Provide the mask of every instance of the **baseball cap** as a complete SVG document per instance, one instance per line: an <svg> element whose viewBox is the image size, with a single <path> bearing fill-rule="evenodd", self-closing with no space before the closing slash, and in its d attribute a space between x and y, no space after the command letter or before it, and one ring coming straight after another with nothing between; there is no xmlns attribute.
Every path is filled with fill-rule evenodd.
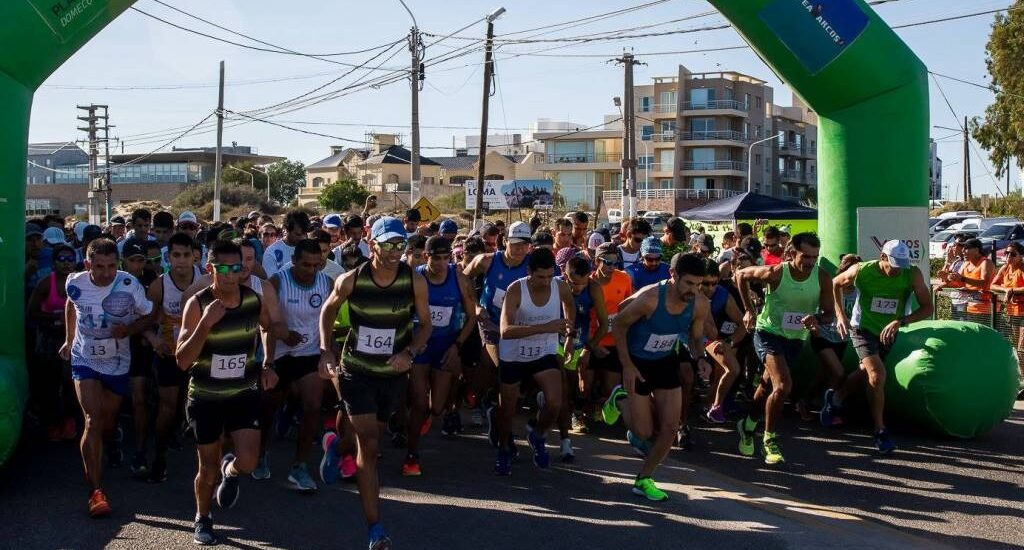
<svg viewBox="0 0 1024 550"><path fill-rule="evenodd" d="M83 240L83 232L86 226L90 225L83 221L77 221L73 226L73 231L78 241Z"/></svg>
<svg viewBox="0 0 1024 550"><path fill-rule="evenodd" d="M371 229L371 239L376 242L384 242L396 238L408 239L403 222L396 218L387 216L382 217L375 221Z"/></svg>
<svg viewBox="0 0 1024 550"><path fill-rule="evenodd" d="M554 239L550 232L543 230L539 230L533 234L531 241L534 246L554 246Z"/></svg>
<svg viewBox="0 0 1024 550"><path fill-rule="evenodd" d="M99 226L95 225L88 225L83 228L82 235L82 240L93 240L99 238L102 234L102 230Z"/></svg>
<svg viewBox="0 0 1024 550"><path fill-rule="evenodd" d="M436 235L427 239L425 249L426 253L431 255L444 254L450 254L452 251L451 241L449 239Z"/></svg>
<svg viewBox="0 0 1024 550"><path fill-rule="evenodd" d="M445 219L440 223L439 230L440 234L453 234L458 233L458 226L456 222L450 219Z"/></svg>
<svg viewBox="0 0 1024 550"><path fill-rule="evenodd" d="M899 268L908 268L912 266L913 262L910 255L910 248L902 241L893 239L886 242L883 246L881 252L886 255L892 265Z"/></svg>
<svg viewBox="0 0 1024 550"><path fill-rule="evenodd" d="M652 255L655 254L660 256L664 252L659 238L651 236L643 240L640 248L640 252L642 256Z"/></svg>
<svg viewBox="0 0 1024 550"><path fill-rule="evenodd" d="M615 243L609 242L605 242L600 245L596 248L595 255L596 258L601 258L602 256L613 255L619 258L619 261L621 261L621 254L619 248Z"/></svg>
<svg viewBox="0 0 1024 550"><path fill-rule="evenodd" d="M34 236L42 236L44 231L41 231L38 225L34 223L26 223L25 230L25 237Z"/></svg>
<svg viewBox="0 0 1024 550"><path fill-rule="evenodd" d="M42 233L44 241L50 244L50 245L67 244L64 232L63 230L57 227L49 227Z"/></svg>
<svg viewBox="0 0 1024 550"><path fill-rule="evenodd" d="M247 219L259 218L261 214L260 213L259 211L252 211L248 214Z"/></svg>
<svg viewBox="0 0 1024 550"><path fill-rule="evenodd" d="M590 234L588 239L587 246L588 249L595 249L597 248L606 242L606 240L600 232L595 231Z"/></svg>
<svg viewBox="0 0 1024 550"><path fill-rule="evenodd" d="M146 252L142 245L142 243L135 239L129 239L125 241L122 250L122 258L126 259L135 256L146 256Z"/></svg>
<svg viewBox="0 0 1024 550"><path fill-rule="evenodd" d="M178 221L179 226L183 223L192 223L198 225L198 220L196 216L193 212L189 211L184 211L179 214L177 222Z"/></svg>
<svg viewBox="0 0 1024 550"><path fill-rule="evenodd" d="M531 242L531 232L528 224L522 221L518 221L510 225L507 236L507 241L511 243L516 242L524 242L528 243Z"/></svg>
<svg viewBox="0 0 1024 550"><path fill-rule="evenodd" d="M126 222L123 216L115 216L110 219L110 225L122 225L120 226L126 225Z"/></svg>
<svg viewBox="0 0 1024 550"><path fill-rule="evenodd" d="M336 228L341 228L343 224L342 219L340 215L335 213L331 213L324 217L322 223L323 227L335 229Z"/></svg>
<svg viewBox="0 0 1024 550"><path fill-rule="evenodd" d="M364 221L362 217L357 214L351 214L345 217L343 225L346 228L362 228L364 225Z"/></svg>

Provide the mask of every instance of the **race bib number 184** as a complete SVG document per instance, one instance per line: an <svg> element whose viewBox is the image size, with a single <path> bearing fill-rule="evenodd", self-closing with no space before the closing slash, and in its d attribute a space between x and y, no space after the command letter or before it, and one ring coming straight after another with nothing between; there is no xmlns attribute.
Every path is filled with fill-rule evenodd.
<svg viewBox="0 0 1024 550"><path fill-rule="evenodd" d="M668 335L651 334L644 348L645 351L653 353L660 353L672 350L678 340L678 336L674 334Z"/></svg>

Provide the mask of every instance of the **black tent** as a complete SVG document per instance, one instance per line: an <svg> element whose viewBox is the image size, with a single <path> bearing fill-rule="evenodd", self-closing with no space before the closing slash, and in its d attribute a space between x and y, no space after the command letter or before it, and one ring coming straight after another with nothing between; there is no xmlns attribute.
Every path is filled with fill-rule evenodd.
<svg viewBox="0 0 1024 550"><path fill-rule="evenodd" d="M817 219L818 214L817 210L794 203L764 195L747 192L727 198L718 200L680 213L681 218L694 221L715 221L769 219L790 220Z"/></svg>

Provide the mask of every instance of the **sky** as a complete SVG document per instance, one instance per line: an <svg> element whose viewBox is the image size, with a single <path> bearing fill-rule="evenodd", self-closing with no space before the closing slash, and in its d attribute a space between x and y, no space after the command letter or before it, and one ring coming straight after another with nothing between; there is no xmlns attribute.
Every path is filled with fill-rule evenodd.
<svg viewBox="0 0 1024 550"><path fill-rule="evenodd" d="M113 135L121 137L126 152L147 153L165 144L216 110L219 60L226 62L225 110L240 112L272 106L323 85L352 69L324 59L342 63L380 65L380 71L359 70L318 92L323 93L410 66L410 55L404 41L391 49L323 58L256 51L196 36L129 9L54 72L35 95L30 131L30 142L79 140L76 104L109 104ZM522 132L539 117L594 125L616 111L611 98L622 94L622 68L608 61L629 47L644 64L635 69L636 84L650 83L653 76L675 76L681 63L693 71L737 71L767 80L774 90L776 104L789 105L790 91L750 49L664 55L644 54L744 45L733 29L713 31L566 45L562 43L504 44L496 49L496 92L491 99L489 133ZM134 7L181 26L257 47L269 48L175 12L169 5L229 29L298 53L325 54L361 50L403 40L413 23L399 0L364 2L296 0L285 2L270 0L139 0ZM479 134L483 52L477 50L446 62L442 58L473 43L455 38L431 43L476 21L456 36L481 37L487 32L482 18L501 5L502 0L405 0L425 36L427 71L420 102L422 155L451 155L453 135L461 148L464 136ZM374 88L364 88L302 109L268 118L283 125L331 136L310 135L237 116L225 126L224 144L252 145L262 154L280 155L310 164L329 155L331 145L353 145L339 138L363 142L368 131L402 134L409 145L410 89L406 81L399 81ZM565 29L549 29L514 35L516 39L547 32L538 39L621 30L635 34L720 25L726 22L705 0L612 0L573 1L505 0L508 11L494 23L497 36L651 3L655 5ZM985 48L994 15L983 16L897 30L931 71L986 85ZM891 26L1007 7L1013 0L894 0L874 8ZM958 117L954 116L931 80L931 124L957 128L964 116L981 116L994 97L988 90L941 78L937 79ZM951 130L931 129L944 163L944 184L950 196L962 189L962 140ZM1003 192L1005 179L996 182L985 152L976 144L970 157L974 194ZM209 121L173 144L178 147L215 145L215 134ZM702 14L706 16L634 31L628 30ZM1013 188L1020 184L1019 170L1012 170Z"/></svg>

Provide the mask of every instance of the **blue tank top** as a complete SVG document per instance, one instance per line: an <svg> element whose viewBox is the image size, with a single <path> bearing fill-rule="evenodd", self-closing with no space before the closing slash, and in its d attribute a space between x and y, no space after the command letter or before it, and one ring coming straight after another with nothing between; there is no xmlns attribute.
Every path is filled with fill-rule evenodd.
<svg viewBox="0 0 1024 550"><path fill-rule="evenodd" d="M575 343L577 348L584 346L588 343L590 332L590 327L591 313L594 303L593 298L590 292L590 285L588 281L587 287L578 295L573 295L575 307Z"/></svg>
<svg viewBox="0 0 1024 550"><path fill-rule="evenodd" d="M504 261L504 254L499 252L494 255L490 266L484 278L483 290L481 294L480 303L487 311L491 319L496 323L500 322L500 313L504 297L508 287L512 282L527 276L529 256L528 254L519 266L513 268L506 265Z"/></svg>
<svg viewBox="0 0 1024 550"><path fill-rule="evenodd" d="M726 310L729 298L731 294L728 289L718 284L710 300L710 307L715 326L721 337L732 335L737 328L735 324L728 316Z"/></svg>
<svg viewBox="0 0 1024 550"><path fill-rule="evenodd" d="M669 266L665 263L661 263L656 270L652 271L647 269L642 262L637 262L627 267L626 271L629 275L633 283L634 290L639 290L646 286L666 280L670 278Z"/></svg>
<svg viewBox="0 0 1024 550"><path fill-rule="evenodd" d="M428 282L428 297L431 321L433 328L429 341L440 339L449 339L462 330L465 320L465 313L463 308L461 291L458 284L457 266L449 264L445 281L438 285L430 281L427 272L427 265L420 265L416 269Z"/></svg>
<svg viewBox="0 0 1024 550"><path fill-rule="evenodd" d="M689 300L681 314L675 315L670 314L666 308L666 293L668 281L658 283L658 301L656 309L649 319L642 319L631 326L628 332L628 348L631 356L645 360L655 360L664 358L674 353L678 343L687 341L693 316L694 300Z"/></svg>

